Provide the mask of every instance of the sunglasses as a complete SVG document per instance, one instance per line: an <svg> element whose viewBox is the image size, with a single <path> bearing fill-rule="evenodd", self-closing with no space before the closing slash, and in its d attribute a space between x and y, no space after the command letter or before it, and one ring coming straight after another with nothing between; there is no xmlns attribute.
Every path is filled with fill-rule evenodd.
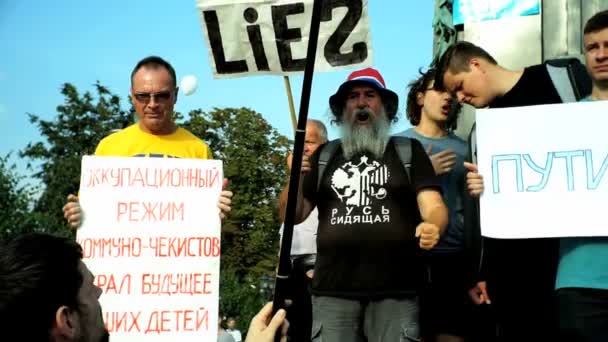
<svg viewBox="0 0 608 342"><path fill-rule="evenodd" d="M157 102L166 102L171 99L172 93L172 91L161 91L163 92L153 93L147 93L143 92L139 93L134 93L134 97L138 102L147 104L148 103L153 99Z"/></svg>

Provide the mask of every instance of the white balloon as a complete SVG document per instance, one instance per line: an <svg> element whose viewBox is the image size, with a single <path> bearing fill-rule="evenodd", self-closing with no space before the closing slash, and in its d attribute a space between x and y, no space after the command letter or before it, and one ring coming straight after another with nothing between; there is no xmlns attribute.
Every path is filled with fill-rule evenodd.
<svg viewBox="0 0 608 342"><path fill-rule="evenodd" d="M180 88L182 93L187 96L192 95L197 89L197 82L198 84L197 78L193 75L187 75L182 78L180 85Z"/></svg>

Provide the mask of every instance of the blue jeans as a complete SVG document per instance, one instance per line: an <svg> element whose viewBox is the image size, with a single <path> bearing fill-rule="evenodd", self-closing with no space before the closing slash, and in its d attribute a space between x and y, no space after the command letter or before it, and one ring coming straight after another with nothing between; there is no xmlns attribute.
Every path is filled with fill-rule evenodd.
<svg viewBox="0 0 608 342"><path fill-rule="evenodd" d="M418 318L419 314L418 297L400 299L358 300L324 296L313 296L312 300L313 306L312 342L340 342L344 341L353 342L403 342L420 341L420 336Z"/></svg>

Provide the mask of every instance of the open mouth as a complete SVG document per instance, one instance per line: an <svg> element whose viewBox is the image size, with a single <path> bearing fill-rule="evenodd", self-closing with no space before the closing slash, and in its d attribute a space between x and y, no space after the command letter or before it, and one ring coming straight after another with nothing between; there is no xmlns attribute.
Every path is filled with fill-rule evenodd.
<svg viewBox="0 0 608 342"><path fill-rule="evenodd" d="M454 109L457 104L457 100L452 98L453 99L446 100L442 106L441 107L441 111L443 115L448 116Z"/></svg>
<svg viewBox="0 0 608 342"><path fill-rule="evenodd" d="M442 114L447 115L445 116L449 115L451 108L451 103L447 102L449 103L445 103L441 108L441 110Z"/></svg>
<svg viewBox="0 0 608 342"><path fill-rule="evenodd" d="M363 112L358 112L355 117L357 123L366 123L369 121L370 117L369 113Z"/></svg>

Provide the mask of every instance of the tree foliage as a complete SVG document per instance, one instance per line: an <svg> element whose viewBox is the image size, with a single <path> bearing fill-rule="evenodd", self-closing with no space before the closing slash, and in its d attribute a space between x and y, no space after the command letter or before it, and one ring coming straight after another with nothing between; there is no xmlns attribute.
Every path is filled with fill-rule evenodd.
<svg viewBox="0 0 608 342"><path fill-rule="evenodd" d="M221 315L234 318L236 319L238 325L242 332L246 331L251 318L256 314L265 303L265 299L260 290L259 282L255 281L250 276L243 279L238 276L236 271L231 266L223 266L220 273L220 301L219 306Z"/></svg>
<svg viewBox="0 0 608 342"><path fill-rule="evenodd" d="M10 155L0 158L0 239L4 240L25 232L31 229L34 224L32 219L29 214L29 206L32 195L31 191L25 186L21 184L23 177L17 174L15 165L9 163Z"/></svg>
<svg viewBox="0 0 608 342"><path fill-rule="evenodd" d="M81 157L93 153L98 142L113 130L127 127L133 120L133 112L122 108L120 98L99 83L95 84L95 96L88 91L81 95L73 85L66 83L61 88L61 93L65 98L64 103L56 108L57 114L52 120L43 120L37 115L28 113L31 123L38 127L43 141L29 143L20 155L40 165L39 170L33 175L40 180L44 187L42 192L34 207L34 212L45 217L48 232L65 232L66 228L61 208L65 202L67 195L78 191L80 177Z"/></svg>
<svg viewBox="0 0 608 342"><path fill-rule="evenodd" d="M239 298L240 293L233 293L237 282L247 294L251 285L258 287L261 274L273 274L278 252L278 230L280 223L276 208L277 197L286 178L285 158L289 145L288 139L277 132L259 113L247 108L216 108L209 112L198 110L191 111L184 126L209 144L217 159L222 159L224 166L224 176L230 180L230 189L234 194L232 205L232 211L223 226L222 237L222 270L223 274L220 293L225 314L240 317L248 323L253 306L259 311L259 302L245 301ZM238 306L243 312L235 311ZM224 276L226 272L231 276Z"/></svg>

